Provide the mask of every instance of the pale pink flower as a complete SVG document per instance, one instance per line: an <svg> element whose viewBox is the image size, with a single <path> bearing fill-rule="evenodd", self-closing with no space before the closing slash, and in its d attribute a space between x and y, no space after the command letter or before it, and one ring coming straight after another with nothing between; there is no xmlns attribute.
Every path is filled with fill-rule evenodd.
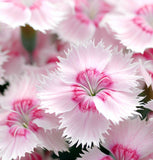
<svg viewBox="0 0 153 160"><path fill-rule="evenodd" d="M113 7L108 4L105 0L71 0L71 3L70 3L67 17L59 24L55 30L59 35L61 39L65 40L70 42L77 43L91 39L94 35L97 28L99 28L99 25L102 20L105 16L105 15L111 11Z"/></svg>
<svg viewBox="0 0 153 160"><path fill-rule="evenodd" d="M114 159L110 156L105 154L98 149L99 148L94 147L93 149L89 149L88 152L85 152L84 155L81 155L82 158L78 158L77 160L112 160Z"/></svg>
<svg viewBox="0 0 153 160"><path fill-rule="evenodd" d="M38 95L41 101L41 108L45 108L51 113L55 112L56 114L63 113L62 116L61 127L67 127L64 131L65 135L72 137L72 142L76 142L78 139L80 143L86 143L90 144L91 142L98 143L100 136L107 128L109 123L106 119L111 120L115 123L119 122L123 118L127 118L133 114L137 114L135 110L138 103L138 99L136 99L138 93L136 88L137 86L137 81L139 78L136 74L136 64L132 64L132 60L130 55L124 55L123 53L116 50L112 50L105 48L101 42L96 46L90 41L85 45L73 46L71 50L67 54L67 58L60 58L60 63L58 63L58 72L54 74L49 73L48 76L49 77L45 76L40 85L39 91Z"/></svg>
<svg viewBox="0 0 153 160"><path fill-rule="evenodd" d="M45 30L52 29L62 20L66 13L66 5L64 1L46 0L20 0L22 1L16 0L0 0L0 21L9 25L12 27L25 26L23 25L28 24L34 28L34 29L43 31Z"/></svg>
<svg viewBox="0 0 153 160"><path fill-rule="evenodd" d="M138 117L135 119L131 120L129 119L121 122L117 125L112 125L110 129L105 135L105 142L104 147L105 147L111 151L114 155L114 157L118 160L141 160L145 157L147 157L151 152L152 154L153 142L153 128L152 124L148 123L145 121L141 121L139 117Z"/></svg>
<svg viewBox="0 0 153 160"><path fill-rule="evenodd" d="M36 87L35 87L38 76L24 75L22 73L21 77L13 77L9 88L5 93L5 96L0 97L0 106L5 109L7 113L5 119L4 118L0 125L0 157L2 157L2 160L10 160L10 159L24 156L26 152L31 152L34 148L38 146L47 148L49 150L55 150L55 152L61 151L66 149L66 144L62 136L62 130L58 130L59 122L59 118L52 114L45 113L44 109L39 109L39 101L36 96ZM48 143L47 138L49 141Z"/></svg>
<svg viewBox="0 0 153 160"><path fill-rule="evenodd" d="M115 9L119 12L117 14L113 14L108 17L107 22L114 32L116 32L116 38L120 40L122 44L124 44L127 48L137 52L143 52L146 48L150 48L152 47L153 39L153 26L152 22L153 14L153 1L151 0L143 1L145 0L131 0L127 1L123 0L119 0L119 3L117 3L117 9Z"/></svg>

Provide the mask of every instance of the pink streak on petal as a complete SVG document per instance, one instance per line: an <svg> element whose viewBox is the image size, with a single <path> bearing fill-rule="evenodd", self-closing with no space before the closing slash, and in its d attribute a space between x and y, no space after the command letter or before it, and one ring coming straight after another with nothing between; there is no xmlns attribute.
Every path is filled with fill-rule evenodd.
<svg viewBox="0 0 153 160"><path fill-rule="evenodd" d="M10 134L14 137L18 136L22 136L26 137L26 136L28 132L28 130L24 128L20 128L17 126L13 126L15 127L11 127L9 131Z"/></svg>
<svg viewBox="0 0 153 160"><path fill-rule="evenodd" d="M144 23L147 23L143 21L145 20L140 17L136 17L132 19L133 23L135 24L143 30L141 31L147 32L145 33L153 34L153 28L151 28L148 24L148 26Z"/></svg>

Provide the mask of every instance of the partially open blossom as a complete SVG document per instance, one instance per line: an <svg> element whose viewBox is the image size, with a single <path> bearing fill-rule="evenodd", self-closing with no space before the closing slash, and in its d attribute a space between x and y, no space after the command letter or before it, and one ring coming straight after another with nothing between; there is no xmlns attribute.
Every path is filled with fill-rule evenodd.
<svg viewBox="0 0 153 160"><path fill-rule="evenodd" d="M148 123L145 121L141 121L139 117L138 117L135 119L131 120L129 119L121 122L117 125L112 125L110 129L105 136L105 142L104 146L111 151L114 156L117 160L141 160L146 157L150 154L152 153L153 143L153 128L152 124Z"/></svg>
<svg viewBox="0 0 153 160"><path fill-rule="evenodd" d="M21 75L23 76L13 77L11 81L9 89L5 92L5 96L0 97L0 105L4 111L6 109L5 119L3 116L3 121L1 121L0 126L0 157L2 157L2 160L7 160L19 158L25 155L26 152L31 152L34 148L39 146L47 148L49 150L55 150L55 152L66 149L66 144L62 136L62 130L57 130L59 125L59 118L52 114L45 113L44 109L39 109L39 101L36 96L36 81L38 76L23 74ZM49 142L47 141L48 137L51 137Z"/></svg>
<svg viewBox="0 0 153 160"><path fill-rule="evenodd" d="M152 22L153 14L153 1L151 0L143 1L145 0L131 0L127 1L123 0L119 0L119 3L117 3L117 14L115 13L109 16L108 20L107 21L109 25L116 34L116 38L120 40L122 44L124 44L127 48L137 52L142 52L146 49L152 47L153 41L153 26Z"/></svg>
<svg viewBox="0 0 153 160"><path fill-rule="evenodd" d="M99 138L100 134L104 132L107 128L109 124L106 119L113 121L115 123L119 122L123 118L127 118L133 114L137 114L135 110L138 103L137 95L138 93L136 88L137 86L137 81L139 78L136 74L136 64L132 63L131 55L124 55L123 53L116 50L112 50L105 48L101 42L96 46L90 41L85 45L73 46L71 50L67 54L67 58L60 58L60 62L58 64L58 71L54 74L49 73L48 76L45 76L40 85L38 95L41 101L41 108L45 108L48 112L57 114L62 113L61 127L65 128L64 133L69 136L72 137L72 141L77 142L77 140L81 143L86 143L90 144L90 140L94 142L94 143L98 143ZM75 127L74 122L76 125Z"/></svg>
<svg viewBox="0 0 153 160"><path fill-rule="evenodd" d="M16 0L0 0L0 21L9 25L12 27L16 27L23 26L26 24L28 24L34 28L34 29L43 31L45 30L52 29L62 20L66 13L65 3L64 1L46 0L20 0L22 1Z"/></svg>
<svg viewBox="0 0 153 160"><path fill-rule="evenodd" d="M67 17L57 26L56 31L62 39L71 42L76 43L91 39L94 35L100 23L107 13L109 13L113 8L112 6L108 4L105 0L72 0L69 6L69 11Z"/></svg>
<svg viewBox="0 0 153 160"><path fill-rule="evenodd" d="M77 160L113 160L113 158L109 155L107 155L100 151L98 148L94 147L93 149L89 149L88 152L85 152L84 155L81 155L82 158L78 158Z"/></svg>

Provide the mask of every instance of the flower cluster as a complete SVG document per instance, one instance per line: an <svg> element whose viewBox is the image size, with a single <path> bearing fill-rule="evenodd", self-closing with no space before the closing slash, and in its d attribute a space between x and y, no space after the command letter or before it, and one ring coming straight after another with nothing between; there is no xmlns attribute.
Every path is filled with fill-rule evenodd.
<svg viewBox="0 0 153 160"><path fill-rule="evenodd" d="M0 0L0 118L0 160L98 160L153 160L153 45L153 0L127 0L57 0Z"/></svg>

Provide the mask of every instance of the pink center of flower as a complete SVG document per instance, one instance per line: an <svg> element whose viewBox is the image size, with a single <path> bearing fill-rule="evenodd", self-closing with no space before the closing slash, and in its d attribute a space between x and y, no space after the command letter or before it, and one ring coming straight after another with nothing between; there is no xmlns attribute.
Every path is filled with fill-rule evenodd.
<svg viewBox="0 0 153 160"><path fill-rule="evenodd" d="M99 24L102 19L106 13L111 12L109 11L113 8L112 7L102 0L75 0L75 7L76 17L82 22L88 24L91 22L95 24L95 25L97 28Z"/></svg>
<svg viewBox="0 0 153 160"><path fill-rule="evenodd" d="M153 5L146 5L142 7L137 10L136 13L137 16L134 18L133 17L133 22L138 26L144 31L150 34L153 34Z"/></svg>
<svg viewBox="0 0 153 160"><path fill-rule="evenodd" d="M103 73L101 73L95 69L86 69L86 70L81 72L77 75L76 80L77 84L73 85L73 100L77 102L79 106L79 109L84 112L87 111L96 111L96 107L94 103L92 98L95 96L99 96L103 101L105 99L101 93L102 92L107 89L109 89L112 84L112 81L109 76L108 76L102 72Z"/></svg>
<svg viewBox="0 0 153 160"><path fill-rule="evenodd" d="M138 160L139 159L139 155L138 155L136 150L133 150L124 146L120 144L115 145L112 149L112 152L117 160L124 160L122 159L127 160Z"/></svg>
<svg viewBox="0 0 153 160"><path fill-rule="evenodd" d="M8 115L7 120L7 126L11 127L9 131L12 136L26 136L27 133L29 129L33 131L37 131L38 128L36 124L33 123L33 120L42 117L42 110L37 108L38 107L36 103L36 102L31 99L22 99L24 100L19 100L14 102L12 105L12 112Z"/></svg>

